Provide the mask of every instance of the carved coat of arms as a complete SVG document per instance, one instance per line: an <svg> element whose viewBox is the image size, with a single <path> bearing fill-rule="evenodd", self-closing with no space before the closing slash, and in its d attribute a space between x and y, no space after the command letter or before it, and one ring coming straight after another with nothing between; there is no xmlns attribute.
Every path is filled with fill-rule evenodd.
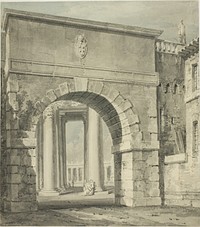
<svg viewBox="0 0 200 227"><path fill-rule="evenodd" d="M76 55L82 59L87 55L88 50L87 41L84 35L78 35L77 37L76 35L75 44L75 49Z"/></svg>

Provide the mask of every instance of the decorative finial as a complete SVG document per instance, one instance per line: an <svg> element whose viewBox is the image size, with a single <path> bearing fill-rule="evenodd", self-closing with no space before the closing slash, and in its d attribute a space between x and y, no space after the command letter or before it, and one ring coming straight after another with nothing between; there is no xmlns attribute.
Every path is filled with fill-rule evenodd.
<svg viewBox="0 0 200 227"><path fill-rule="evenodd" d="M183 44L186 44L186 37L185 26L183 22L183 21L182 19L178 27L179 42Z"/></svg>

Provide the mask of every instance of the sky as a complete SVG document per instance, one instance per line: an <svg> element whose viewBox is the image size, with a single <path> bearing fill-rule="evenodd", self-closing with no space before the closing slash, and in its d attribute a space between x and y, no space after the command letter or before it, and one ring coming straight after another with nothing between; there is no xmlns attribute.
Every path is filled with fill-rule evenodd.
<svg viewBox="0 0 200 227"><path fill-rule="evenodd" d="M1 10L8 8L54 15L61 16L91 20L106 22L150 28L158 29L164 31L160 38L178 43L178 25L181 19L183 19L186 29L186 34L187 42L189 42L193 39L199 36L199 16L198 1L65 1L57 2L59 1L43 2L7 2L1 2Z"/></svg>
<svg viewBox="0 0 200 227"><path fill-rule="evenodd" d="M67 158L67 162L69 163L73 163L75 159L77 163L83 163L84 157L84 126L82 121L68 121L66 125L66 144ZM111 151L112 141L111 136L106 125L104 121L102 121L102 125L103 141L103 148L102 146L104 160L109 161L111 160Z"/></svg>

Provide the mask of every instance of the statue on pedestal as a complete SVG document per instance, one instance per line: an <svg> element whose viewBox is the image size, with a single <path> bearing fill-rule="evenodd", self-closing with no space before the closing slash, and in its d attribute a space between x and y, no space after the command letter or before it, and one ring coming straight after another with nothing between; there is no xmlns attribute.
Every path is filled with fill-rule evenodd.
<svg viewBox="0 0 200 227"><path fill-rule="evenodd" d="M179 42L183 44L186 44L186 40L185 25L183 24L183 20L182 19L178 27Z"/></svg>
<svg viewBox="0 0 200 227"><path fill-rule="evenodd" d="M85 182L83 187L84 195L89 196L96 194L95 193L95 182L92 180L87 181Z"/></svg>

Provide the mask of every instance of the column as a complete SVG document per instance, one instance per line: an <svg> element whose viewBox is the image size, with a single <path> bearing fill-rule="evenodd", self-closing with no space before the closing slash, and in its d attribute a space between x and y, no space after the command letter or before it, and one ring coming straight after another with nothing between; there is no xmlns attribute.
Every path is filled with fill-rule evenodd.
<svg viewBox="0 0 200 227"><path fill-rule="evenodd" d="M88 126L87 113L85 114L83 114L83 118L84 130L84 166L83 181L84 183L85 179L87 181L89 180L88 176L89 178L88 162L88 156L87 141L87 136Z"/></svg>
<svg viewBox="0 0 200 227"><path fill-rule="evenodd" d="M63 119L62 121L63 115L59 114L58 125L57 129L58 131L58 135L57 139L58 145L59 165L59 188L61 192L62 192L66 191L65 187L64 176L65 169L64 168L64 162L63 158L64 154L63 149L64 149L63 142Z"/></svg>
<svg viewBox="0 0 200 227"><path fill-rule="evenodd" d="M99 138L99 127L100 121L99 116L93 109L89 108L88 115L88 163L89 181L90 179L94 181L96 186L96 191L102 191L101 185L100 166L100 156L99 149L100 151Z"/></svg>
<svg viewBox="0 0 200 227"><path fill-rule="evenodd" d="M37 171L36 169L37 177L37 181L36 179L37 186L37 190L40 191L42 189L43 185L43 120L44 119L40 118L37 126L37 157L36 156L37 164Z"/></svg>
<svg viewBox="0 0 200 227"><path fill-rule="evenodd" d="M66 151L67 153L66 148L66 132L67 122L67 118L65 115L62 119L61 124L61 130L62 136L61 134L62 140L62 148L61 153L62 151L61 157L62 155L63 171L63 190L69 186L66 185L68 180L67 179L67 156Z"/></svg>
<svg viewBox="0 0 200 227"><path fill-rule="evenodd" d="M44 123L43 128L44 132L43 143L43 166L44 170L43 177L43 188L39 194L39 195L46 196L54 196L59 194L60 193L56 192L54 182L54 167L53 150L54 152L53 145L53 112L52 108L48 107L44 112L43 116L44 118Z"/></svg>

